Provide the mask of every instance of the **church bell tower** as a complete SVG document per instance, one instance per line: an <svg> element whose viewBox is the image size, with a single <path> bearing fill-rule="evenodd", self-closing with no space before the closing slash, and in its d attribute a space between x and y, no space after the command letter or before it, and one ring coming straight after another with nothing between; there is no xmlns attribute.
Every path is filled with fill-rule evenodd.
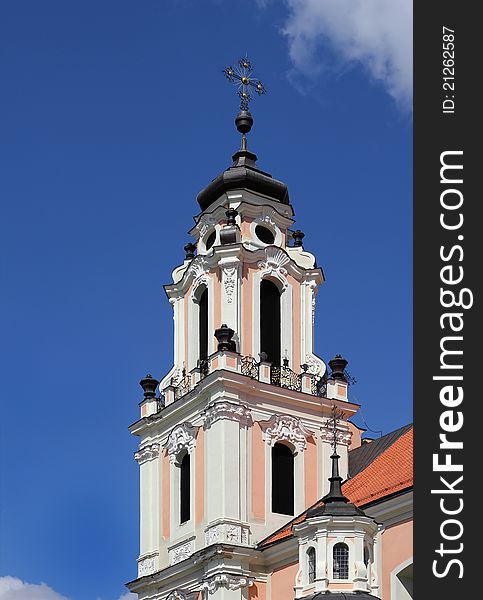
<svg viewBox="0 0 483 600"><path fill-rule="evenodd" d="M228 66L224 74L240 86L241 109L234 123L243 140L230 165L197 195L199 209L182 264L175 268L165 291L173 310L173 367L158 381L149 374L140 382L144 392L139 419L129 429L140 441L135 457L140 467L140 548L137 579L128 585L141 599L226 600L255 598L256 583L266 578L258 543L309 507L328 492L331 463L331 436L323 425L335 405L341 416L336 431L341 475L347 477L347 452L351 442L352 425L347 421L359 408L348 400L348 384L344 369L347 363L340 355L329 361L329 368L314 351L314 327L316 295L325 278L313 255L303 246L304 234L294 227L294 214L286 185L258 167L257 156L248 149L247 136L254 124L248 105L250 88L263 94L263 84L253 78L250 62L242 58L237 69Z"/></svg>

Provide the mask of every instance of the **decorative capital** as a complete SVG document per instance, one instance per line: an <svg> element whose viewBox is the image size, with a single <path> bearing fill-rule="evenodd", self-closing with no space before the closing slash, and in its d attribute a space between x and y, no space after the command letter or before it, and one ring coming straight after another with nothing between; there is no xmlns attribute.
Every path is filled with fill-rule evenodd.
<svg viewBox="0 0 483 600"><path fill-rule="evenodd" d="M204 421L203 425L204 429L208 429L213 424L217 421L223 419L227 420L238 421L241 425L246 426L250 425L252 423L251 412L246 406L226 401L221 401L219 402L215 402L207 406L207 408L203 411Z"/></svg>
<svg viewBox="0 0 483 600"><path fill-rule="evenodd" d="M138 577L142 577L144 576L153 574L156 570L156 559L159 553L155 552L139 558L138 561Z"/></svg>
<svg viewBox="0 0 483 600"><path fill-rule="evenodd" d="M193 553L194 549L193 541L195 537L193 537L173 547L168 549L171 564L173 565L185 560L190 557Z"/></svg>
<svg viewBox="0 0 483 600"><path fill-rule="evenodd" d="M297 452L302 452L306 449L307 440L313 433L305 428L298 418L287 415L277 415L272 416L270 420L264 422L260 422L263 432L263 436L265 441L269 446L273 447L276 442L287 441L293 445Z"/></svg>
<svg viewBox="0 0 483 600"><path fill-rule="evenodd" d="M202 587L210 593L208 594L213 594L221 587L234 591L244 587L248 587L253 585L253 579L248 577L237 575L222 573L224 574L218 574L210 578L203 582Z"/></svg>
<svg viewBox="0 0 483 600"><path fill-rule="evenodd" d="M349 446L351 442L352 432L349 430L345 430L337 429L335 434L336 438L337 445L342 445ZM328 443L333 444L334 440L334 433L326 427L321 427L321 432L320 436L323 441Z"/></svg>
<svg viewBox="0 0 483 600"><path fill-rule="evenodd" d="M174 590L168 595L166 600L187 600L188 598L188 593L182 590L178 589L177 589L175 590Z"/></svg>
<svg viewBox="0 0 483 600"><path fill-rule="evenodd" d="M141 465L148 461L158 458L159 452L160 447L158 443L153 443L142 448L133 455L138 464Z"/></svg>
<svg viewBox="0 0 483 600"><path fill-rule="evenodd" d="M166 443L164 447L167 449L170 462L174 464L180 452L185 449L191 454L196 446L196 441L195 437L196 433L196 428L188 422L184 422L173 429L169 435Z"/></svg>

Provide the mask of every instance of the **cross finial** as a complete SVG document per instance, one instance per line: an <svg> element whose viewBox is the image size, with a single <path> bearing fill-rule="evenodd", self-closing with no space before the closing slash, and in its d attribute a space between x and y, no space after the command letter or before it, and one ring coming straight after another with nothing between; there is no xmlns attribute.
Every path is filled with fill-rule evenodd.
<svg viewBox="0 0 483 600"><path fill-rule="evenodd" d="M251 62L247 56L239 60L235 68L230 65L223 70L223 72L229 81L235 84L238 89L238 95L240 98L240 111L249 111L249 103L252 98L250 94L250 89L254 89L257 93L259 95L265 94L267 90L261 81L253 76L253 68Z"/></svg>
<svg viewBox="0 0 483 600"><path fill-rule="evenodd" d="M332 436L331 445L333 449L333 453L337 455L337 429L338 423L342 420L344 415L342 411L338 411L336 406L334 403L331 410L331 416L326 419L324 427L331 432Z"/></svg>

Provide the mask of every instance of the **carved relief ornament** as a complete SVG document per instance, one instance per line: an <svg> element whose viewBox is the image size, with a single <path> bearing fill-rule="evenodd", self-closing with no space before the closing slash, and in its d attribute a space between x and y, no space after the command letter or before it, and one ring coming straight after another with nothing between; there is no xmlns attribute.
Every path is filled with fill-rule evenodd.
<svg viewBox="0 0 483 600"><path fill-rule="evenodd" d="M336 433L337 441L337 445L344 445L349 446L351 442L352 432L349 430L342 430L338 429ZM333 431L322 426L320 435L323 442L327 442L333 444Z"/></svg>
<svg viewBox="0 0 483 600"><path fill-rule="evenodd" d="M190 265L188 273L190 275L193 277L193 281L192 298L200 285L208 286L209 282L208 271L209 273L209 268L208 264L206 260L203 256L197 256Z"/></svg>
<svg viewBox="0 0 483 600"><path fill-rule="evenodd" d="M237 269L236 265L231 267L223 267L223 283L225 291L227 304L231 304L233 301L233 296L236 284L236 273Z"/></svg>
<svg viewBox="0 0 483 600"><path fill-rule="evenodd" d="M259 268L261 271L262 278L268 276L274 277L281 282L284 291L289 286L286 278L287 274L285 267L290 261L290 259L284 251L276 247L270 246L265 249L265 259L257 263Z"/></svg>
<svg viewBox="0 0 483 600"><path fill-rule="evenodd" d="M175 589L177 590L174 590L168 595L166 600L187 600L188 596L187 593L181 590Z"/></svg>
<svg viewBox="0 0 483 600"><path fill-rule="evenodd" d="M286 441L293 445L298 453L305 450L308 438L312 436L312 432L305 428L298 418L287 415L273 415L270 420L260 423L263 431L263 436L265 441L269 446L273 447L275 443Z"/></svg>
<svg viewBox="0 0 483 600"><path fill-rule="evenodd" d="M188 422L184 422L173 429L169 435L166 443L164 447L167 449L169 459L171 463L175 463L177 457L182 450L187 450L190 455L192 453L196 445L196 441L195 437L196 433L196 428Z"/></svg>
<svg viewBox="0 0 483 600"><path fill-rule="evenodd" d="M252 421L250 411L246 406L226 401L221 401L210 404L203 412L204 420L204 429L208 429L212 424L221 419L237 421L242 425L250 425Z"/></svg>
<svg viewBox="0 0 483 600"><path fill-rule="evenodd" d="M155 459L159 456L159 449L160 447L158 443L153 443L142 448L133 455L138 464L141 465L146 462Z"/></svg>
<svg viewBox="0 0 483 600"><path fill-rule="evenodd" d="M215 593L221 586L229 590L237 590L243 587L251 586L253 583L253 579L248 577L222 573L224 574L218 574L203 582L202 587L211 594Z"/></svg>

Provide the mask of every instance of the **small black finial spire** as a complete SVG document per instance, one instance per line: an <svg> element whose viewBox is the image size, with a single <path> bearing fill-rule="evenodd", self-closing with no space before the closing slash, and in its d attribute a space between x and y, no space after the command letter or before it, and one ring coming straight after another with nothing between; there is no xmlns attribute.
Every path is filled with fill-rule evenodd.
<svg viewBox="0 0 483 600"><path fill-rule="evenodd" d="M331 413L331 417L326 419L325 428L332 432L332 439L331 443L333 450L331 457L332 464L331 475L328 479L330 483L329 492L320 500L321 504L318 504L307 512L307 517L309 518L327 515L344 516L365 515L363 511L350 502L348 498L342 493L342 478L339 473L339 456L337 452L337 427L339 422L345 415L339 411L334 403Z"/></svg>
<svg viewBox="0 0 483 600"><path fill-rule="evenodd" d="M185 254L186 252L185 259L186 260L190 260L194 258L195 256L196 245L192 243L189 243L184 246Z"/></svg>
<svg viewBox="0 0 483 600"><path fill-rule="evenodd" d="M235 332L225 324L222 324L220 328L216 329L214 334L218 342L218 346L217 347L218 351L224 351L226 350L236 352L236 345L232 338Z"/></svg>
<svg viewBox="0 0 483 600"><path fill-rule="evenodd" d="M292 238L294 242L294 247L300 247L304 244L303 243L302 241L305 236L305 235L302 231L298 229L292 233Z"/></svg>
<svg viewBox="0 0 483 600"><path fill-rule="evenodd" d="M339 474L339 462L340 457L335 450L331 456L332 466L332 470L331 477L328 478L330 483L329 493L321 499L326 504L330 503L339 502L348 503L349 499L345 497L342 491L342 478Z"/></svg>
<svg viewBox="0 0 483 600"><path fill-rule="evenodd" d="M160 382L154 378L153 378L151 374L147 374L145 378L141 379L140 385L144 391L144 398L149 399L154 398L156 394L156 389Z"/></svg>
<svg viewBox="0 0 483 600"><path fill-rule="evenodd" d="M339 353L333 359L328 362L329 366L331 369L331 373L329 377L331 379L333 379L347 382L347 378L345 373L345 369L348 363L348 361L343 358Z"/></svg>
<svg viewBox="0 0 483 600"><path fill-rule="evenodd" d="M235 226L236 224L236 218L238 215L238 211L234 209L231 208L225 211L225 213L227 218L227 222L226 225L229 226Z"/></svg>

